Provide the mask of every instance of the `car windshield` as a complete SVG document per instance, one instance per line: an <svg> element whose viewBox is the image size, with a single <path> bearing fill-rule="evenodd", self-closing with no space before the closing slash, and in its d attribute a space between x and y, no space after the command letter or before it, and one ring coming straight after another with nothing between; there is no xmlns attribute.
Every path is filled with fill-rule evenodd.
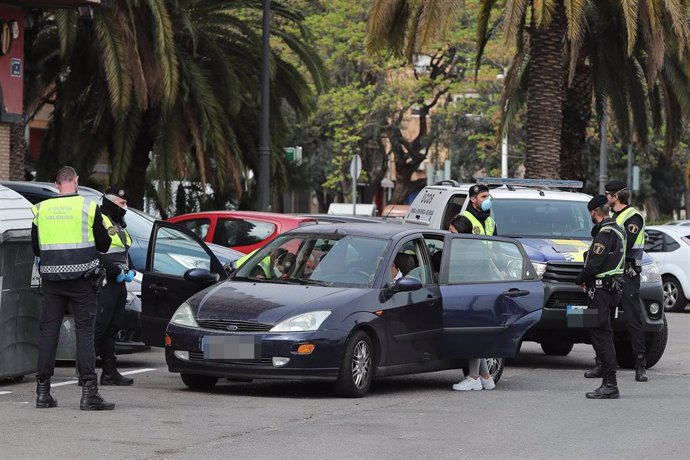
<svg viewBox="0 0 690 460"><path fill-rule="evenodd" d="M496 222L498 234L502 236L542 238L591 239L591 218L585 202L579 201L560 201L501 199L492 199L492 215Z"/></svg>
<svg viewBox="0 0 690 460"><path fill-rule="evenodd" d="M258 251L249 259L239 267L235 274L235 280L242 280L292 284L312 284L339 287L371 287L389 243L386 239L358 236L346 236L335 234L287 234L281 236Z"/></svg>

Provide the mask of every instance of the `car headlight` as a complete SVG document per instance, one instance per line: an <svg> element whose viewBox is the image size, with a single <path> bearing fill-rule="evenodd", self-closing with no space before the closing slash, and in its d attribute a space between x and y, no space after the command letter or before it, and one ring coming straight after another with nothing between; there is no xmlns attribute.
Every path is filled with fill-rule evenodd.
<svg viewBox="0 0 690 460"><path fill-rule="evenodd" d="M544 273L545 273L547 266L547 264L542 262L531 261L536 273L540 279L543 278Z"/></svg>
<svg viewBox="0 0 690 460"><path fill-rule="evenodd" d="M641 269L640 278L640 283L652 283L661 282L661 276L660 271L656 263L651 263L642 265Z"/></svg>
<svg viewBox="0 0 690 460"><path fill-rule="evenodd" d="M169 256L174 260L184 267L188 269L195 268L203 268L208 269L210 268L210 264L209 260L204 258L187 255L171 253L170 252Z"/></svg>
<svg viewBox="0 0 690 460"><path fill-rule="evenodd" d="M195 319L191 307L187 302L183 302L178 308L175 312L170 321L173 324L191 327L198 327L198 324Z"/></svg>
<svg viewBox="0 0 690 460"><path fill-rule="evenodd" d="M306 313L292 317L280 322L269 331L271 332L299 332L314 331L318 329L323 322L331 313L330 311L316 311L312 312Z"/></svg>

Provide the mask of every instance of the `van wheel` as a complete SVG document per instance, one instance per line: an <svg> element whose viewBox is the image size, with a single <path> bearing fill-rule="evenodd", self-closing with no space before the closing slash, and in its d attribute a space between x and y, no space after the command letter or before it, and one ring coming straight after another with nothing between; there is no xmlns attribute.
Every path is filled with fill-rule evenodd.
<svg viewBox="0 0 690 460"><path fill-rule="evenodd" d="M195 390L210 390L215 386L219 379L219 377L210 376L193 374L181 373L180 376L184 384L189 388Z"/></svg>
<svg viewBox="0 0 690 460"><path fill-rule="evenodd" d="M337 380L334 386L335 393L341 396L355 398L365 396L369 390L375 371L375 352L371 337L364 331L358 330L349 338L346 344Z"/></svg>
<svg viewBox="0 0 690 460"><path fill-rule="evenodd" d="M569 342L561 341L545 341L540 344L543 351L546 355L553 356L566 356L572 351L573 347L573 343Z"/></svg>
<svg viewBox="0 0 690 460"><path fill-rule="evenodd" d="M664 315L664 322L662 330L658 332L646 333L645 345L646 349L646 367L651 369L661 358L666 348L668 336L668 327L666 318ZM633 354L629 338L616 338L614 335L614 343L619 366L623 368L634 369L636 360Z"/></svg>

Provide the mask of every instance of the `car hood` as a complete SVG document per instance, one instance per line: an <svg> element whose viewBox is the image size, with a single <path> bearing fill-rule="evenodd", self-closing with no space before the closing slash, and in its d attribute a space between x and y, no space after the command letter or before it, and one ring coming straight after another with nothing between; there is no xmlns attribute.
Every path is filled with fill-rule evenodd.
<svg viewBox="0 0 690 460"><path fill-rule="evenodd" d="M336 307L350 302L365 293L369 289L292 285L262 282L256 283L229 280L216 285L190 298L188 302L196 312L196 318L203 320L230 320L260 322L266 324L275 324L283 319L306 312L320 310L332 310Z"/></svg>
<svg viewBox="0 0 690 460"><path fill-rule="evenodd" d="M535 262L555 262L559 261L574 262L584 262L584 252L588 250L591 243L591 239L559 239L519 238L527 254L529 259ZM642 263L644 264L654 262L650 255L644 253Z"/></svg>

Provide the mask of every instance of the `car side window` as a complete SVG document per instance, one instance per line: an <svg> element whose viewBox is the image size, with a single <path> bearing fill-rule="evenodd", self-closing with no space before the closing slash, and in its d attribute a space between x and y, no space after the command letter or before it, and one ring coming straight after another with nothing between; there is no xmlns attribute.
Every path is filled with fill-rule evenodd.
<svg viewBox="0 0 690 460"><path fill-rule="evenodd" d="M665 248L665 252L672 252L680 248L680 246L670 235L666 234L664 236Z"/></svg>
<svg viewBox="0 0 690 460"><path fill-rule="evenodd" d="M516 244L509 242L474 239L455 238L451 240L450 245L448 284L455 284L510 281L525 279L527 272L522 254Z"/></svg>
<svg viewBox="0 0 690 460"><path fill-rule="evenodd" d="M664 241L663 235L661 232L653 230L647 230L647 237L645 241L644 251L650 253L659 252L663 252L664 248L663 249Z"/></svg>
<svg viewBox="0 0 690 460"><path fill-rule="evenodd" d="M212 242L224 246L245 246L259 243L269 237L275 232L276 226L269 222L240 219L218 219L214 233Z"/></svg>
<svg viewBox="0 0 690 460"><path fill-rule="evenodd" d="M432 279L430 268L423 254L424 248L424 240L420 239L416 239L403 244L397 251L393 261L394 266L400 272L400 276L407 276L417 278L425 285L431 283ZM389 276L389 281L397 276L393 273L396 269L391 269Z"/></svg>
<svg viewBox="0 0 690 460"><path fill-rule="evenodd" d="M177 276L183 276L186 271L192 268L202 268L210 270L211 266L211 258L199 244L189 236L181 231L170 228L158 228L153 255L152 271L158 273Z"/></svg>
<svg viewBox="0 0 690 460"><path fill-rule="evenodd" d="M206 218L201 218L197 219L192 219L183 221L178 223L180 225L195 233L200 239L205 240L207 235L210 228L210 219Z"/></svg>

